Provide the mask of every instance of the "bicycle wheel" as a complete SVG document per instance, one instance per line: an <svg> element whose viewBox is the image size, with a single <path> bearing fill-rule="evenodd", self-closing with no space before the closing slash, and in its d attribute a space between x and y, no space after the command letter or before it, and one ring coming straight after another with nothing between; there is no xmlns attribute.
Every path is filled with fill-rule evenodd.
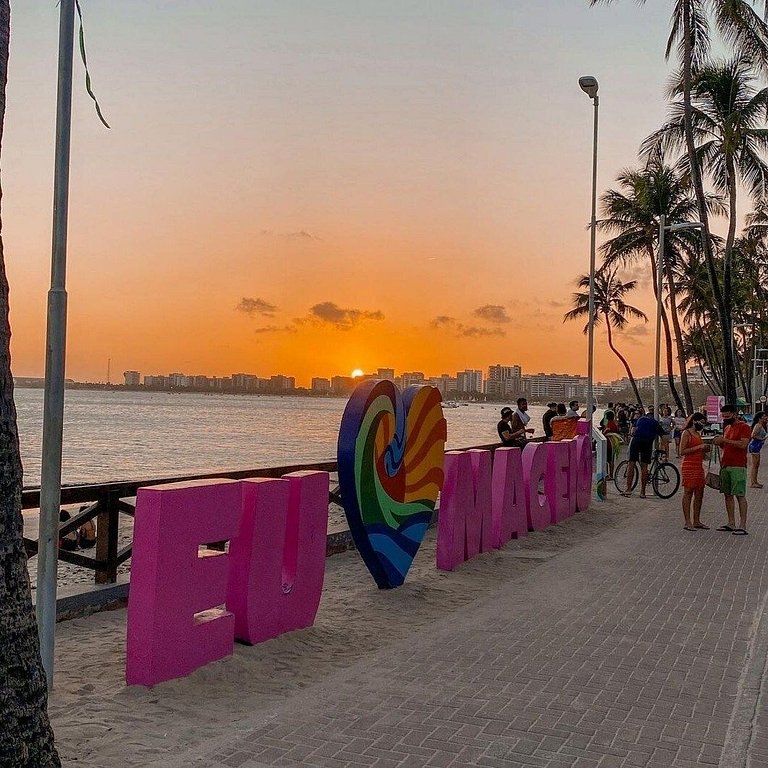
<svg viewBox="0 0 768 768"><path fill-rule="evenodd" d="M614 483L617 490L620 494L632 492L637 485L639 472L637 466L635 471L631 487L628 487L627 479L627 471L629 466L629 462L625 460L620 463L615 467L614 474Z"/></svg>
<svg viewBox="0 0 768 768"><path fill-rule="evenodd" d="M652 477L652 486L655 494L662 499L667 499L673 496L678 490L680 483L680 474L678 468L673 464L669 462L662 462L657 465Z"/></svg>

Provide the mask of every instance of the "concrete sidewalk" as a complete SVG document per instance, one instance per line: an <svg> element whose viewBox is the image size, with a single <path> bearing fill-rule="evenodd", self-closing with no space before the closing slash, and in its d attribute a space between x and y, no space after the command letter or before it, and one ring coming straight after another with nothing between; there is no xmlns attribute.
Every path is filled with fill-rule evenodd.
<svg viewBox="0 0 768 768"><path fill-rule="evenodd" d="M164 765L256 768L260 766L470 766L586 768L727 766L768 766L768 706L762 701L768 636L763 613L768 585L765 512L767 492L751 491L750 535L744 538L714 530L723 520L720 496L708 489L704 517L711 531L683 532L678 497L668 501L612 499L604 509L627 514L625 520L566 551L552 554L543 564L438 620L275 705L255 713L252 721Z"/></svg>

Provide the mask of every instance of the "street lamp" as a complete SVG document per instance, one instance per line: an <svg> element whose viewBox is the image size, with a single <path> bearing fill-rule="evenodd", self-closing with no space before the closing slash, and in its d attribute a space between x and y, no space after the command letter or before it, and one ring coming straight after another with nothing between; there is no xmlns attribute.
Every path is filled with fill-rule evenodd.
<svg viewBox="0 0 768 768"><path fill-rule="evenodd" d="M659 218L659 229L657 263L657 305L656 328L655 363L654 400L654 419L659 419L660 364L661 334L663 293L662 289L665 246L665 233L693 229L703 229L704 225L700 222L684 222L667 225L665 215L661 214Z"/></svg>
<svg viewBox="0 0 768 768"><path fill-rule="evenodd" d="M587 416L590 422L590 434L591 429L594 405L594 326L595 290L596 236L597 165L599 100L598 93L599 86L597 79L591 76L584 76L579 79L579 87L593 100L594 108L594 127L593 150L591 233L589 283L588 324L588 386L586 402Z"/></svg>

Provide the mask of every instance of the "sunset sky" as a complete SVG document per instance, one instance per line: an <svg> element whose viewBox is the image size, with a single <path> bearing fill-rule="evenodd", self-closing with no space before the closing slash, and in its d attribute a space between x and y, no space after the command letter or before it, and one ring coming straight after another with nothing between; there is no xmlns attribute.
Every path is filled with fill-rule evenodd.
<svg viewBox="0 0 768 768"><path fill-rule="evenodd" d="M497 364L521 364L524 370L586 373L586 341L578 325L562 323L576 276L588 269L592 107L576 83L581 74L594 74L601 83L600 191L608 187L620 169L634 163L637 146L664 118L663 90L670 70L662 59L671 3L620 3L591 10L583 0L82 0L91 76L111 131L100 125L84 88L82 64L76 60L68 276L68 377L104 381L109 357L114 382L125 369L154 373L293 375L304 385L310 378L385 367L436 374ZM58 9L54 0L24 0L13 5L8 104L2 159L4 237L12 294L14 374L43 375L46 295L49 283ZM641 376L652 369L653 322L617 339ZM624 374L599 334L596 371L601 380ZM652 301L644 290L635 301L653 317Z"/></svg>

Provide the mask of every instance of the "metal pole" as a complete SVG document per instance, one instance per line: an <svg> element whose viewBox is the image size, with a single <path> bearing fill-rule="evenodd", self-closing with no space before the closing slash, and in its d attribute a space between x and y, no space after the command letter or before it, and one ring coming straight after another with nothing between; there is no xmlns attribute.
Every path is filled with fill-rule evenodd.
<svg viewBox="0 0 768 768"><path fill-rule="evenodd" d="M68 207L73 56L75 7L74 0L60 0L60 15L57 108L53 217L51 286L48 296L46 358L38 558L36 608L42 659L49 691L53 685L53 669L57 579L57 554L61 482L67 298L65 286Z"/></svg>
<svg viewBox="0 0 768 768"><path fill-rule="evenodd" d="M588 383L586 408L587 412L587 417L590 422L590 434L593 418L594 396L594 332L596 250L596 215L598 135L599 97L594 95L594 128L593 151L591 237L589 284L589 297L588 310L589 314L588 333Z"/></svg>
<svg viewBox="0 0 768 768"><path fill-rule="evenodd" d="M662 290L663 268L665 241L665 215L661 214L659 218L659 229L657 263L657 303L656 326L655 353L654 405L654 418L659 420L660 390L660 366L661 344L662 300Z"/></svg>

